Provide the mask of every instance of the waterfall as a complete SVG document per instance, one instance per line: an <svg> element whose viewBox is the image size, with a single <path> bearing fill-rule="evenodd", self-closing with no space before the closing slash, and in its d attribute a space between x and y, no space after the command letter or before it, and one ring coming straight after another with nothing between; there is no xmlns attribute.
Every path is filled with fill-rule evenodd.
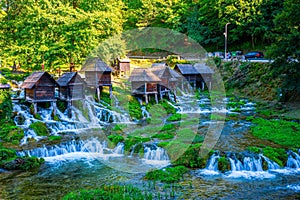
<svg viewBox="0 0 300 200"><path fill-rule="evenodd" d="M144 159L149 160L163 161L167 161L169 160L169 156L168 156L166 151L163 148L159 147L155 146L157 145L152 145L150 146L145 146L144 149Z"/></svg>
<svg viewBox="0 0 300 200"><path fill-rule="evenodd" d="M209 160L207 164L206 169L212 171L218 171L218 160L220 157L218 153L216 153L212 155Z"/></svg>
<svg viewBox="0 0 300 200"><path fill-rule="evenodd" d="M147 111L145 106L142 106L141 108L142 112L142 116L145 118L150 118L150 115L148 111Z"/></svg>
<svg viewBox="0 0 300 200"><path fill-rule="evenodd" d="M287 166L289 168L298 168L296 169L300 168L300 158L299 154L296 153L292 151L291 150L288 154L290 155L288 155Z"/></svg>
<svg viewBox="0 0 300 200"><path fill-rule="evenodd" d="M106 141L102 142L95 138L91 138L93 139L85 140L86 141L80 140L73 140L69 142L56 145L48 147L44 145L42 147L30 150L26 150L16 153L20 156L34 156L44 158L57 156L72 153L79 153L77 152L85 153L89 154L89 153L101 155L109 154L114 155L118 155L116 154L122 155L124 151L124 145L123 143L119 143L114 149L111 149L107 148L107 144Z"/></svg>
<svg viewBox="0 0 300 200"><path fill-rule="evenodd" d="M275 162L271 160L263 155L260 156L266 161L268 165L268 169L271 170L281 169L280 168L280 166Z"/></svg>

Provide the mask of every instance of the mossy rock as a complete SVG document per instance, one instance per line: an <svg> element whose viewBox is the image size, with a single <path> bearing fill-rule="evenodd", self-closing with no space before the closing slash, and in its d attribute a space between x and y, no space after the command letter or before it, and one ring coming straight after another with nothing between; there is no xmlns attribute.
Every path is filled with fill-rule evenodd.
<svg viewBox="0 0 300 200"><path fill-rule="evenodd" d="M1 163L1 167L8 170L21 170L26 171L38 168L40 167L40 165L44 163L44 159L43 158L31 157L18 157L14 159L6 162Z"/></svg>
<svg viewBox="0 0 300 200"><path fill-rule="evenodd" d="M182 166L177 166L173 167L169 167L164 169L152 170L146 173L144 179L149 180L157 180L162 182L171 183L177 182L182 179L183 175L189 170L186 167Z"/></svg>
<svg viewBox="0 0 300 200"><path fill-rule="evenodd" d="M41 122L36 122L32 123L29 127L31 129L39 136L48 136L50 134L49 130L46 125L45 123Z"/></svg>
<svg viewBox="0 0 300 200"><path fill-rule="evenodd" d="M222 172L223 173L229 171L230 171L230 162L227 157L221 156L223 157L218 158L218 170Z"/></svg>

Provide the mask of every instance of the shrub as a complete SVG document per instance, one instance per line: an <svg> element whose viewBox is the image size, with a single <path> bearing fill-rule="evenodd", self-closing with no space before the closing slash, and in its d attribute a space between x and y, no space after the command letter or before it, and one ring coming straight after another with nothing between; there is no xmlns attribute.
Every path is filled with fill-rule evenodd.
<svg viewBox="0 0 300 200"><path fill-rule="evenodd" d="M81 200L90 199L88 200L97 199L108 199L112 200L131 199L141 200L148 199L140 190L130 185L125 186L111 185L105 185L98 188L100 189L86 190L85 189L78 191L69 193L63 197L63 200Z"/></svg>
<svg viewBox="0 0 300 200"><path fill-rule="evenodd" d="M163 169L153 170L147 172L144 178L147 180L160 180L158 181L169 183L178 182L188 170L186 167L182 166L174 166L176 167L171 167Z"/></svg>
<svg viewBox="0 0 300 200"><path fill-rule="evenodd" d="M48 139L51 141L56 141L61 140L62 136L58 136L54 135L53 136L49 136Z"/></svg>
<svg viewBox="0 0 300 200"><path fill-rule="evenodd" d="M108 138L114 145L116 145L120 142L123 142L124 140L123 136L119 135L109 135Z"/></svg>
<svg viewBox="0 0 300 200"><path fill-rule="evenodd" d="M39 136L48 136L50 132L49 131L45 123L41 122L36 122L32 123L29 127L31 129Z"/></svg>

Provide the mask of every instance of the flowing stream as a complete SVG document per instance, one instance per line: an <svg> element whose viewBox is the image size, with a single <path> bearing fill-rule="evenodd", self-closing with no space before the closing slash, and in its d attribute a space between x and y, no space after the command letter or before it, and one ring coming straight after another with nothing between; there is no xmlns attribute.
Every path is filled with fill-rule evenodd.
<svg viewBox="0 0 300 200"><path fill-rule="evenodd" d="M178 103L169 102L181 114L197 114L198 119L197 130L204 135L210 124L215 122L209 118L212 112L238 115L238 120L227 120L219 139L214 148L218 150L208 160L205 169L192 169L177 185L172 185L159 183L155 184L143 179L145 172L153 169L162 168L170 165L170 159L167 151L152 142L142 143L143 154L134 153L137 146L133 146L129 153L125 151L124 143L119 143L113 147L109 145L105 137L99 137L99 129L103 129L108 123L131 123L128 113L121 113L108 109L104 102L97 103L88 98L85 102L87 114L76 108L72 108L72 118L67 117L67 113L57 112L60 121L53 120L51 116L53 108L39 109L41 120L46 123L52 135L68 134L74 135L73 139L50 145L46 144L40 145L32 149L26 146L29 140L41 141L44 137L36 135L29 125L38 120L30 114L29 108L21 104L15 103L14 110L17 114L15 120L16 124L25 130L25 136L22 141L21 148L17 155L43 157L46 162L39 170L30 172L8 171L0 170L0 199L59 199L71 191L83 188L96 188L104 184L134 184L143 191L153 192L155 199L159 199L156 192L160 192L165 195L162 199L294 199L300 195L300 159L299 152L287 151L288 159L283 168L263 154L254 154L247 152L245 148L259 143L272 146L273 144L251 137L248 133L250 122L243 120L246 116L251 116L255 111L255 104L247 101L241 108L239 112L225 106L212 107L208 98L195 101L188 95L178 97ZM221 172L218 166L218 160L222 156L229 162L229 169L225 172ZM143 108L143 116L147 118L151 117L147 111ZM175 195L168 195L173 191ZM221 151L226 154L220 155Z"/></svg>

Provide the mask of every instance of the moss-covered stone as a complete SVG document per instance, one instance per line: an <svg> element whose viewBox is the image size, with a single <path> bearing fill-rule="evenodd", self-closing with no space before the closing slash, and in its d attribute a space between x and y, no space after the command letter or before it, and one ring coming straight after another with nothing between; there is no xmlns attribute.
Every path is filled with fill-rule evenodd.
<svg viewBox="0 0 300 200"><path fill-rule="evenodd" d="M45 123L41 122L36 122L32 123L29 127L31 129L39 136L48 136L50 132L49 131Z"/></svg>
<svg viewBox="0 0 300 200"><path fill-rule="evenodd" d="M147 172L144 178L147 180L157 180L163 182L169 183L178 182L188 170L186 167L182 166L177 166L173 167L169 167L164 169L154 170Z"/></svg>
<svg viewBox="0 0 300 200"><path fill-rule="evenodd" d="M222 172L222 173L226 172L230 170L230 161L225 156L221 156L223 157L218 158L218 170Z"/></svg>

